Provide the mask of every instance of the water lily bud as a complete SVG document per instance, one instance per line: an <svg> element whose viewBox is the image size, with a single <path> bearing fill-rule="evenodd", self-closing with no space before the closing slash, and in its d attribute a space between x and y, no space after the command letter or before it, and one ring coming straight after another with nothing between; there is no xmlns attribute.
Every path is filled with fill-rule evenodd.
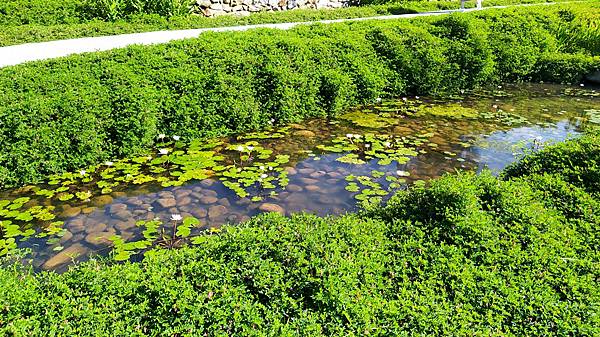
<svg viewBox="0 0 600 337"><path fill-rule="evenodd" d="M171 216L171 220L174 221L178 221L182 220L182 216L179 214L172 214Z"/></svg>

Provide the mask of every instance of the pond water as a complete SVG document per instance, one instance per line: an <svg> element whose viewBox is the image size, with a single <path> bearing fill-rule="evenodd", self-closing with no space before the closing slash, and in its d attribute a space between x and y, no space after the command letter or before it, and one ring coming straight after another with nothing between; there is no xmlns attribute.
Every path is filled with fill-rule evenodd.
<svg viewBox="0 0 600 337"><path fill-rule="evenodd" d="M216 232L224 223L237 223L261 212L273 211L288 215L297 212L308 212L320 215L339 214L355 210L361 201L383 199L410 184L460 170L480 171L487 167L496 173L527 151L534 150L549 141L558 141L577 136L588 123L600 123L600 99L597 91L578 87L523 85L443 100L416 97L384 102L351 110L334 120L319 119L225 139L189 142L172 135L159 139L159 147L150 155L104 163L73 172L50 177L46 183L0 192L0 256L16 248L26 248L32 251L28 255L36 268L61 270L74 261L84 260L96 254L113 256L116 260L138 259L151 247L176 247L186 244L201 244L199 233Z"/></svg>

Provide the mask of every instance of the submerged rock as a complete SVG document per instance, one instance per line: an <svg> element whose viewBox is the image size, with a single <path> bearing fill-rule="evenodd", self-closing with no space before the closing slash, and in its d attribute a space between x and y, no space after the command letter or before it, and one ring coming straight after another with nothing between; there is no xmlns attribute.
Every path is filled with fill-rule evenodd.
<svg viewBox="0 0 600 337"><path fill-rule="evenodd" d="M112 203L113 202L113 198L109 195L101 195L96 197L91 200L92 205L96 206L97 207L101 207Z"/></svg>
<svg viewBox="0 0 600 337"><path fill-rule="evenodd" d="M260 210L264 212L275 212L285 215L285 209L282 207L276 204L268 203L264 203L259 206L259 210Z"/></svg>
<svg viewBox="0 0 600 337"><path fill-rule="evenodd" d="M286 186L286 190L290 191L291 192L299 192L303 191L303 188L301 186L293 184L289 184L291 185Z"/></svg>
<svg viewBox="0 0 600 337"><path fill-rule="evenodd" d="M92 245L99 246L105 246L112 245L112 241L109 239L117 233L112 228L108 230L100 232L96 232L88 234L85 238L86 242Z"/></svg>
<svg viewBox="0 0 600 337"><path fill-rule="evenodd" d="M79 243L75 243L52 257L45 262L42 266L43 269L48 270L54 269L64 264L71 262L73 259L86 253L87 249L83 245Z"/></svg>
<svg viewBox="0 0 600 337"><path fill-rule="evenodd" d="M61 217L68 218L74 217L80 214L81 212L81 208L77 207L66 207L60 215Z"/></svg>
<svg viewBox="0 0 600 337"><path fill-rule="evenodd" d="M168 208L175 207L177 204L176 200L173 198L162 198L157 200L157 204L163 208Z"/></svg>
<svg viewBox="0 0 600 337"><path fill-rule="evenodd" d="M199 201L204 204L213 204L217 202L218 200L218 198L214 196L204 196L200 198Z"/></svg>
<svg viewBox="0 0 600 337"><path fill-rule="evenodd" d="M293 133L294 136L298 136L310 138L314 137L317 135L313 132L308 130L298 130Z"/></svg>
<svg viewBox="0 0 600 337"><path fill-rule="evenodd" d="M217 206L212 206L209 208L208 215L209 219L213 220L227 213L227 209L225 206L219 205L215 205Z"/></svg>

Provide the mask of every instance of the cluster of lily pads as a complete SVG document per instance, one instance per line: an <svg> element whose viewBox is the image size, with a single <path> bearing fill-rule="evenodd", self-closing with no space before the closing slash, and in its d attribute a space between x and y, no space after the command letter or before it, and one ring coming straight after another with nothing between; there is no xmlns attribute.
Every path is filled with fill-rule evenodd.
<svg viewBox="0 0 600 337"><path fill-rule="evenodd" d="M12 250L17 248L17 239L24 241L33 236L40 238L45 238L49 236L55 236L60 237L65 231L62 229L63 221L51 221L56 218L52 212L55 206L42 206L38 205L32 206L26 206L31 199L28 197L21 197L13 200L0 200L0 256L5 255ZM40 231L39 222L44 224ZM36 220L35 226L31 221ZM56 238L53 240L57 241L60 239Z"/></svg>
<svg viewBox="0 0 600 337"><path fill-rule="evenodd" d="M125 261L130 259L132 255L141 253L150 254L155 252L149 248L162 248L169 249L178 248L190 244L202 244L207 237L199 235L192 235L194 228L198 228L201 223L197 218L191 217L187 217L183 218L180 214L172 214L169 222L163 222L158 218L150 220L144 220L136 222L136 226L142 229L142 237L136 240L125 241L120 235L114 235L109 238L113 245L112 256L117 261ZM211 228L209 233L214 233L219 232L219 228Z"/></svg>

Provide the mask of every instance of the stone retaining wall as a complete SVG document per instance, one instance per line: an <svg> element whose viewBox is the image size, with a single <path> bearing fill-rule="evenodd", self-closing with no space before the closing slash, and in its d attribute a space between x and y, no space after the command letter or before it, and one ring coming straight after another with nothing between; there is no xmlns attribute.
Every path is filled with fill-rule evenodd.
<svg viewBox="0 0 600 337"><path fill-rule="evenodd" d="M347 7L354 1L350 0L197 0L194 6L193 11L198 14L210 17L228 14L243 15L247 15L254 12L267 11L278 11L294 9L305 9L310 8L314 9Z"/></svg>

